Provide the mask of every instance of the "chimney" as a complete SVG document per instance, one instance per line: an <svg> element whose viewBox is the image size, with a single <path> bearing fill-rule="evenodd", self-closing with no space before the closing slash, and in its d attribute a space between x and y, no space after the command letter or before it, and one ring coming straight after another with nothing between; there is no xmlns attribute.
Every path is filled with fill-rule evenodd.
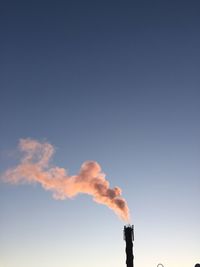
<svg viewBox="0 0 200 267"><path fill-rule="evenodd" d="M133 258L134 260L133 251L133 242L132 242L134 239L134 229L132 224L132 226L130 225L126 225L128 226L124 226L124 239L126 243L126 263L127 267L133 267Z"/></svg>

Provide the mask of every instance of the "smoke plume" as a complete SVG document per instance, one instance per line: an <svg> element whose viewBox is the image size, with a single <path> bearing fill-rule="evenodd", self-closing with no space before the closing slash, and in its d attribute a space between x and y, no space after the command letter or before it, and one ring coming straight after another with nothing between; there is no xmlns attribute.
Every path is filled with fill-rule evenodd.
<svg viewBox="0 0 200 267"><path fill-rule="evenodd" d="M5 181L13 184L26 183L39 183L44 189L52 191L54 199L62 199L71 198L82 193L87 194L92 196L94 201L105 205L111 209L124 221L129 221L129 210L125 199L121 197L121 189L118 187L110 188L108 180L105 179L105 174L101 172L101 167L96 161L87 161L83 163L78 174L72 176L68 175L66 169L55 166L50 166L49 162L54 152L54 147L48 143L41 143L36 140L28 139L21 139L19 142L19 148L23 155L19 164L15 167L6 171L4 175Z"/></svg>

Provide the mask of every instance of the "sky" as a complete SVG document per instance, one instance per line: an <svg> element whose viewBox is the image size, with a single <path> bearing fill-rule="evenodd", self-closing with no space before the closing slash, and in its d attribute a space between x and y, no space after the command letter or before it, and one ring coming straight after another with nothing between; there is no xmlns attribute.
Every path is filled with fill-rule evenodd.
<svg viewBox="0 0 200 267"><path fill-rule="evenodd" d="M11 1L1 3L0 82L0 115L1 127L0 150L0 170L2 178L6 170L19 164L21 155L17 148L19 139L28 138L52 144L55 148L52 165L64 167L71 176L78 172L82 163L88 160L98 161L112 187L119 186L131 212L131 222L135 228L134 254L136 267L155 266L160 262L166 267L191 267L200 261L199 249L200 245L200 163L200 74L200 34L199 1L103 1L36 1ZM0 267L118 267L125 266L125 243L123 239L123 229L125 222L121 221L112 210L93 201L91 196L80 194L73 199L55 200L50 192L46 191L38 184L13 185L0 181Z"/></svg>

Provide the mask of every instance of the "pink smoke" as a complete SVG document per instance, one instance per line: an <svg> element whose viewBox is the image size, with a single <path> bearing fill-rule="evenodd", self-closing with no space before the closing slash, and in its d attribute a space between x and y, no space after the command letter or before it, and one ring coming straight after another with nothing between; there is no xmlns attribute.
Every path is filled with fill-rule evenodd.
<svg viewBox="0 0 200 267"><path fill-rule="evenodd" d="M19 142L19 149L24 153L20 163L15 168L9 169L5 172L5 181L14 184L26 182L31 183L40 183L43 188L47 190L51 190L53 193L53 197L57 199L62 199L71 198L81 193L84 193L92 196L95 202L105 205L111 209L124 221L129 221L129 210L125 199L121 197L121 190L119 187L109 188L109 182L105 179L105 174L101 172L101 167L96 161L87 161L83 163L78 174L77 175L69 176L64 168L56 167L58 166L50 167L49 162L54 152L54 147L48 143L41 143L36 140L28 139L21 139Z"/></svg>

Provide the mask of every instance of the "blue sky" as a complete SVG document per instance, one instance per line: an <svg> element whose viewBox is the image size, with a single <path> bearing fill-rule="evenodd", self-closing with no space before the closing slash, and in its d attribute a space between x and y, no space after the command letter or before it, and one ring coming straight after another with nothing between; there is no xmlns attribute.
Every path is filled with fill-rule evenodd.
<svg viewBox="0 0 200 267"><path fill-rule="evenodd" d="M135 226L135 265L141 267L148 265L155 266L160 262L169 267L182 266L192 266L199 261L200 233L199 227L200 215L199 203L200 171L199 163L200 133L200 81L199 68L200 57L199 12L200 4L196 1L152 1L92 1L29 1L11 2L2 4L1 54L0 107L1 129L0 151L1 173L18 163L20 157L16 149L19 139L29 137L42 141L47 140L57 148L52 163L69 170L69 174L75 174L85 160L95 160L100 163L112 187L120 186L131 210L132 222ZM44 191L39 185L27 185L13 186L1 183L0 188L0 267L38 267L91 266L100 267L125 266L125 246L122 233L123 224L110 209L93 202L90 196L80 195L73 200L55 201L49 192Z"/></svg>

